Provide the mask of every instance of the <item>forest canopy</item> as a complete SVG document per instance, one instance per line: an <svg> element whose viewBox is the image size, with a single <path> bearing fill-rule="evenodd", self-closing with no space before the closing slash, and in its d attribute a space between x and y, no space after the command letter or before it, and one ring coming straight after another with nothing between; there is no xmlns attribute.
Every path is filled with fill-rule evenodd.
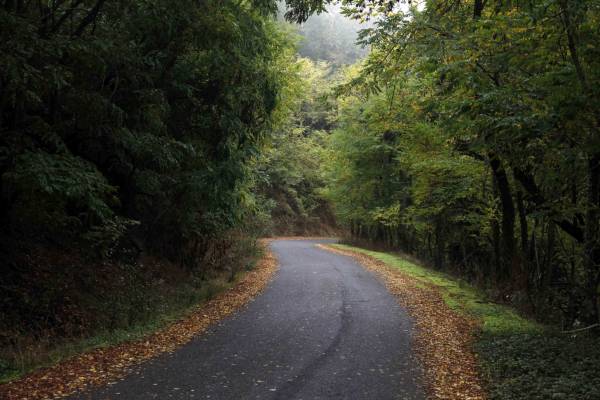
<svg viewBox="0 0 600 400"><path fill-rule="evenodd" d="M430 261L438 268L453 270L469 279L488 282L499 294L520 303L540 316L559 319L566 326L597 323L600 276L599 187L600 170L599 67L599 2L592 0L515 3L467 1L430 1L407 7L392 1L346 1L348 15L361 19L374 19L373 26L361 32L361 42L372 47L370 56L339 90L342 97L339 128L333 133L329 168L329 196L339 218L356 236L387 243ZM302 12L292 15L302 20Z"/></svg>
<svg viewBox="0 0 600 400"><path fill-rule="evenodd" d="M268 15L274 13L274 4L255 4L230 1L223 3L182 1L174 8L171 2L161 0L128 4L117 2L57 1L40 8L28 2L6 2L2 9L2 97L1 108L2 140L2 222L12 236L35 234L55 241L87 238L107 252L126 231L135 244L172 257L191 250L202 252L210 238L238 225L251 209L249 161L258 150L272 124L282 82L281 66L293 56L290 43Z"/></svg>

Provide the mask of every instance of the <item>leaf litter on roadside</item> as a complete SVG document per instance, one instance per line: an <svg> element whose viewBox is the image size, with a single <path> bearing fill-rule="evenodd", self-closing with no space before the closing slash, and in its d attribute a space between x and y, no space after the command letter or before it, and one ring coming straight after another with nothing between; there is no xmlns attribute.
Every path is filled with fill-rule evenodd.
<svg viewBox="0 0 600 400"><path fill-rule="evenodd" d="M140 340L124 343L116 346L96 349L74 357L49 368L42 369L15 381L0 385L0 400L41 400L61 398L94 386L109 384L124 376L135 366L144 361L164 353L173 351L204 331L211 325L221 320L249 302L264 289L277 269L277 262L267 245L268 241L262 241L265 251L265 255L252 270L246 273L238 283L201 305L187 316L165 328Z"/></svg>
<svg viewBox="0 0 600 400"><path fill-rule="evenodd" d="M415 350L424 368L425 385L430 399L465 400L486 400L478 367L477 358L472 348L475 333L478 326L476 321L458 313L448 307L437 288L432 285L425 285L401 271L371 257L357 252L337 249L320 243L317 247L328 251L354 258L367 269L374 272L381 278L388 289L408 311L415 321Z"/></svg>

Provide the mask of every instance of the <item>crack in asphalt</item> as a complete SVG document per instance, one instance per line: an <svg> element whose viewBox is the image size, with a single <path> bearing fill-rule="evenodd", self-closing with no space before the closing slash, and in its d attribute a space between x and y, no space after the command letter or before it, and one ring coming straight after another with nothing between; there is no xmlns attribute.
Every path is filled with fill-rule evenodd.
<svg viewBox="0 0 600 400"><path fill-rule="evenodd" d="M335 336L329 345L322 354L306 365L297 377L291 381L288 381L277 393L276 400L287 400L293 398L305 385L310 379L316 375L320 368L333 354L339 345L349 325L351 316L346 309L347 305L347 289L343 282L344 281L340 281L341 289L341 295L342 301L338 313L340 317L340 322ZM333 269L341 275L340 270L336 267Z"/></svg>

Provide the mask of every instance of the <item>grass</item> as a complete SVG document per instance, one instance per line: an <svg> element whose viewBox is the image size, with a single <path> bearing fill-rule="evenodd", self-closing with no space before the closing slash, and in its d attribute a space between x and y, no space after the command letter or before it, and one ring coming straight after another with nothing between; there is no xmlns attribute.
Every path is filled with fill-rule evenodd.
<svg viewBox="0 0 600 400"><path fill-rule="evenodd" d="M125 262L101 262L83 257L78 252L34 247L30 257L22 262L24 266L9 273L10 291L6 292L4 302L13 306L0 318L0 384L15 380L37 369L54 365L73 356L98 348L108 347L145 337L188 315L194 308L235 284L245 272L251 270L262 255L262 248L251 237L239 239L219 263L208 264L194 273L176 264L149 256L142 257L133 264Z"/></svg>
<svg viewBox="0 0 600 400"><path fill-rule="evenodd" d="M177 294L167 297L161 296L163 302L159 308L152 309L142 320L129 326L110 329L102 329L95 332L92 336L81 338L65 338L61 340L56 338L38 339L32 343L31 339L16 340L16 344L10 349L3 349L0 359L0 384L15 380L37 369L51 366L71 357L99 348L110 347L126 342L138 340L162 329L174 322L187 316L200 305L209 300L215 295L232 286L241 278L244 272L240 272L233 281L229 281L227 273L205 282L201 287L186 284L179 286Z"/></svg>
<svg viewBox="0 0 600 400"><path fill-rule="evenodd" d="M425 284L431 284L438 288L446 304L453 309L467 314L480 320L483 331L492 334L515 333L539 333L544 331L544 327L532 321L522 317L510 307L488 301L483 292L464 282L441 272L418 265L396 255L364 249L346 245L337 244L333 246L342 250L349 250L363 253L400 270L410 276Z"/></svg>
<svg viewBox="0 0 600 400"><path fill-rule="evenodd" d="M552 327L542 325L524 317L510 307L489 301L484 292L455 277L416 264L396 255L345 245L337 244L332 246L342 250L349 250L365 254L400 270L423 284L437 287L447 305L457 311L475 318L480 322L481 330L477 336L475 347L487 385L487 391L491 400L595 400L600 399L600 341L597 337L584 333L577 335L567 335Z"/></svg>

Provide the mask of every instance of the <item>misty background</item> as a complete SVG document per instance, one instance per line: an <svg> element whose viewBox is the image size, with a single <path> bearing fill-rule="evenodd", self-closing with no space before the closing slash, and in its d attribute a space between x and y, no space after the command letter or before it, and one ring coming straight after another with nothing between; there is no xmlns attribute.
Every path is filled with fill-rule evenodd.
<svg viewBox="0 0 600 400"><path fill-rule="evenodd" d="M305 23L294 26L301 38L299 45L298 52L302 57L306 57L316 61L327 61L335 67L352 64L368 55L369 49L356 44L359 30L367 28L368 24L353 20L341 14L341 5L331 5L327 7L327 12L311 16ZM280 14L285 13L285 4L280 3Z"/></svg>

